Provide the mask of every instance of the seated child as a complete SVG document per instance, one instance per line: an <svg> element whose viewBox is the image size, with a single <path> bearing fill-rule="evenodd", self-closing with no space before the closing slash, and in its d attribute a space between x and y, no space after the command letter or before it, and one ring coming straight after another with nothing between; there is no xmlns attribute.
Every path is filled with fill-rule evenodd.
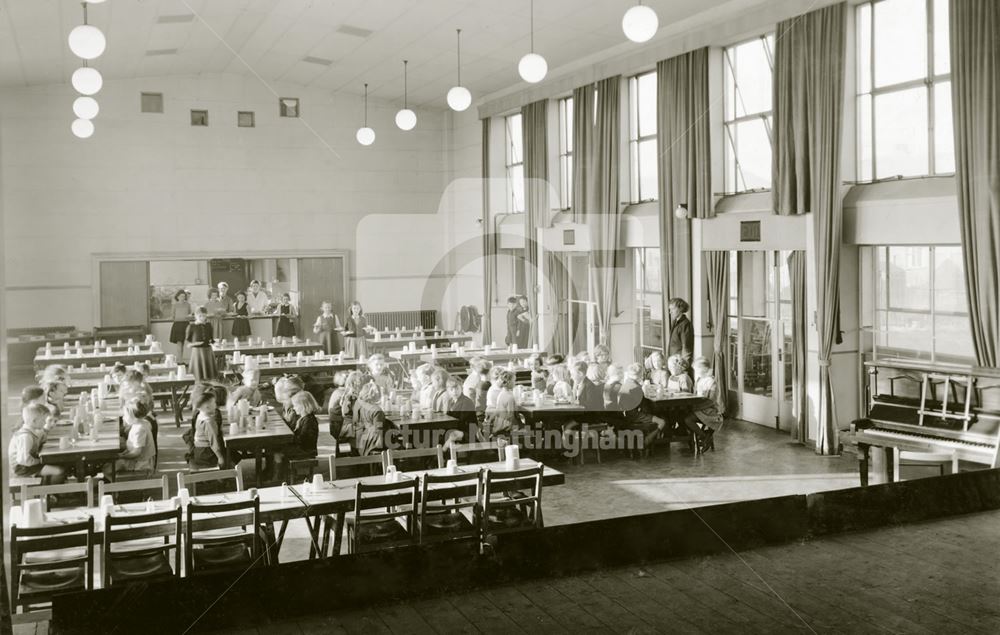
<svg viewBox="0 0 1000 635"><path fill-rule="evenodd" d="M152 473L155 468L156 444L153 430L146 416L150 414L144 402L139 397L134 397L125 403L122 410L124 422L127 428L126 449L121 453L116 461L116 468L119 472L123 471L141 473L147 475Z"/></svg>
<svg viewBox="0 0 1000 635"><path fill-rule="evenodd" d="M663 353L659 351L654 351L647 359L647 365L649 373L649 379L652 384L657 385L665 389L667 388L667 382L670 376L669 372L666 368L666 362Z"/></svg>
<svg viewBox="0 0 1000 635"><path fill-rule="evenodd" d="M110 375L114 384L118 385L122 383L125 377L127 370L127 368L125 364L121 362L117 362L111 371Z"/></svg>
<svg viewBox="0 0 1000 635"><path fill-rule="evenodd" d="M666 420L653 415L647 410L642 387L642 366L638 363L632 363L625 369L623 378L618 391L618 401L616 409L623 413L622 419L616 421L617 427L625 429L638 430L643 433L643 442L641 449L648 450L651 444L662 432L666 425Z"/></svg>
<svg viewBox="0 0 1000 635"><path fill-rule="evenodd" d="M347 378L349 374L347 371L336 371L332 379L334 388L330 396L328 403L327 410L329 418L329 433L336 440L340 440L345 419L342 407L342 402L347 394L347 390L345 386Z"/></svg>
<svg viewBox="0 0 1000 635"><path fill-rule="evenodd" d="M22 409L22 425L12 434L8 451L8 463L12 476L39 476L44 484L57 484L65 481L65 470L61 467L53 465L43 465L39 455L47 437L48 431L52 424L50 422L51 412L45 405L38 403L30 403Z"/></svg>
<svg viewBox="0 0 1000 635"><path fill-rule="evenodd" d="M140 371L133 369L127 370L119 386L119 394L121 402L124 403L133 398L137 398L141 400L146 407L148 413L152 413L154 406L154 400L153 393L151 388Z"/></svg>
<svg viewBox="0 0 1000 635"><path fill-rule="evenodd" d="M313 458L317 457L318 421L316 416L319 406L312 394L307 391L300 391L291 398L291 404L297 415L295 426L292 430L294 438L293 442L276 448L273 455L276 466L286 466L288 461ZM287 468L278 467L278 474L285 474Z"/></svg>
<svg viewBox="0 0 1000 635"><path fill-rule="evenodd" d="M56 364L47 366L42 372L39 378L39 386L54 381L66 381L68 378L68 373L66 367Z"/></svg>
<svg viewBox="0 0 1000 635"><path fill-rule="evenodd" d="M446 386L449 375L444 369L436 368L431 375L431 383L423 388L420 399L420 407L424 410L431 410L437 412L443 412L444 405L440 402L445 393Z"/></svg>
<svg viewBox="0 0 1000 635"><path fill-rule="evenodd" d="M303 391L305 387L303 380L298 375L289 375L279 378L274 385L274 391L275 397L281 418L293 429L298 415L292 405L292 398L296 394Z"/></svg>
<svg viewBox="0 0 1000 635"><path fill-rule="evenodd" d="M35 385L29 385L22 389L21 394L21 407L22 409L31 404L37 403L38 404L45 405L45 391L41 386Z"/></svg>
<svg viewBox="0 0 1000 635"><path fill-rule="evenodd" d="M548 373L544 366L541 355L535 355L529 356L528 363L528 367L531 372L531 386L532 390L538 390L545 391L547 387Z"/></svg>
<svg viewBox="0 0 1000 635"><path fill-rule="evenodd" d="M446 385L445 401L443 411L449 416L458 420L459 431L457 435L450 435L445 445L450 442L464 438L476 439L478 423L475 404L472 400L462 392L463 385L461 381L453 377L448 378Z"/></svg>
<svg viewBox="0 0 1000 635"><path fill-rule="evenodd" d="M667 381L666 389L672 393L689 393L693 392L693 383L690 376L687 374L688 368L687 362L679 355L670 355L667 361L667 365L670 375Z"/></svg>
<svg viewBox="0 0 1000 635"><path fill-rule="evenodd" d="M431 385L431 380L435 367L428 363L424 363L411 372L410 380L412 389L411 400L414 407L421 407L421 402L424 390Z"/></svg>
<svg viewBox="0 0 1000 635"><path fill-rule="evenodd" d="M385 355L381 353L374 353L368 360L367 366L369 373L380 390L383 396L388 396L395 388L395 383L393 378L389 371Z"/></svg>
<svg viewBox="0 0 1000 635"><path fill-rule="evenodd" d="M192 423L193 427L193 433L189 451L185 457L192 469L205 469L215 467L226 467L229 462L222 432L222 421L221 412L217 409L216 395L213 390L203 390L198 392L196 400L193 396L193 404L196 410Z"/></svg>
<svg viewBox="0 0 1000 635"><path fill-rule="evenodd" d="M714 433L723 424L723 412L720 408L720 397L718 385L709 361L703 357L697 357L692 364L695 375L695 393L699 396L704 398L685 419L684 424L695 434L699 451L714 450Z"/></svg>
<svg viewBox="0 0 1000 635"><path fill-rule="evenodd" d="M503 367L498 365L491 368L488 375L488 379L490 385L486 392L485 401L485 409L488 410L496 406L498 396L501 390L498 380L500 372L507 370Z"/></svg>
<svg viewBox="0 0 1000 635"><path fill-rule="evenodd" d="M246 399L251 407L255 407L260 406L263 402L263 398L259 389L259 370L255 369L246 369L243 373L240 384L231 391L228 395L226 403L227 408L240 402L241 400Z"/></svg>
<svg viewBox="0 0 1000 635"><path fill-rule="evenodd" d="M361 456L376 454L387 448L386 437L392 428L392 424L386 420L384 412L379 404L381 395L379 389L374 383L369 381L361 387L354 405L353 417L355 429L355 436L353 446L356 453Z"/></svg>
<svg viewBox="0 0 1000 635"><path fill-rule="evenodd" d="M559 364L551 366L550 373L550 387L548 392L557 400L562 401L570 401L573 397L573 391L569 369L565 365Z"/></svg>
<svg viewBox="0 0 1000 635"><path fill-rule="evenodd" d="M487 407L482 429L483 440L510 439L515 430L517 422L516 401L512 392L514 384L514 374L509 370L502 368L498 368L491 391L495 388L497 389L495 404Z"/></svg>
<svg viewBox="0 0 1000 635"><path fill-rule="evenodd" d="M41 386L44 392L45 403L48 407L52 414L58 416L65 408L64 400L68 392L68 386L65 380L56 379L43 383Z"/></svg>
<svg viewBox="0 0 1000 635"><path fill-rule="evenodd" d="M468 373L463 385L463 393L477 404L477 408L485 409L485 390L488 390L489 380L487 376L490 366L488 362L480 356L476 356L470 359ZM487 386L484 390L484 384Z"/></svg>

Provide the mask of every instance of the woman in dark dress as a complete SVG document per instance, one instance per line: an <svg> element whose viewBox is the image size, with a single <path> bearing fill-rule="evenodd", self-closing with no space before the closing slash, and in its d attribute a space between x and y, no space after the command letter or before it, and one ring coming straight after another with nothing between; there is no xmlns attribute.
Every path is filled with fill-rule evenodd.
<svg viewBox="0 0 1000 635"><path fill-rule="evenodd" d="M518 297L518 305L516 317L518 321L518 325L515 342L520 349L526 349L529 347L531 330L531 315L527 297L522 295Z"/></svg>
<svg viewBox="0 0 1000 635"><path fill-rule="evenodd" d="M188 326L186 340L189 344L191 349L189 369L197 381L206 381L215 379L217 375L214 352L212 346L214 337L212 327L208 322L207 310L203 307L199 307L195 312L195 321Z"/></svg>
<svg viewBox="0 0 1000 635"><path fill-rule="evenodd" d="M233 320L232 333L234 337L242 338L251 336L251 330L248 318L249 312L247 301L246 293L242 291L236 293L236 300L233 306L233 312L236 314Z"/></svg>
<svg viewBox="0 0 1000 635"><path fill-rule="evenodd" d="M278 310L279 317L277 322L276 335L280 337L292 337L296 335L296 331L292 319L297 316L294 308L291 304L291 299L289 294L285 292L282 297Z"/></svg>

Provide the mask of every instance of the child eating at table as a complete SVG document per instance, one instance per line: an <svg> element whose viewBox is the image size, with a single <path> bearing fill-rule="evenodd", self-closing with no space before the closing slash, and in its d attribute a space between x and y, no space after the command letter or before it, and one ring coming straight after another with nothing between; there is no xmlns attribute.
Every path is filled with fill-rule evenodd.
<svg viewBox="0 0 1000 635"><path fill-rule="evenodd" d="M50 422L51 412L44 404L32 403L22 408L22 425L11 436L8 452L8 462L12 476L24 477L39 476L44 484L57 484L65 481L65 469L54 465L43 465L40 457L40 453L48 435L48 431L52 425Z"/></svg>
<svg viewBox="0 0 1000 635"><path fill-rule="evenodd" d="M65 398L68 393L68 386L65 380L53 380L41 384L44 394L44 403L48 407L52 414L58 416L63 410L65 405L64 402Z"/></svg>
<svg viewBox="0 0 1000 635"><path fill-rule="evenodd" d="M129 369L125 374L119 386L119 394L121 402L123 403L132 398L137 398L141 400L146 407L148 412L152 412L154 403L153 391L145 379L142 373L134 369Z"/></svg>
<svg viewBox="0 0 1000 635"><path fill-rule="evenodd" d="M342 404L348 393L346 386L346 382L349 375L348 371L336 371L332 379L334 388L330 396L327 408L329 419L329 434L333 437L335 441L339 441L341 437L345 421L345 417Z"/></svg>
<svg viewBox="0 0 1000 635"><path fill-rule="evenodd" d="M223 468L229 463L222 433L222 418L217 406L215 390L202 390L192 397L193 404L196 410L193 422L193 432L190 449L185 457L192 469L205 469L218 466Z"/></svg>
<svg viewBox="0 0 1000 635"><path fill-rule="evenodd" d="M487 407L486 415L483 424L482 433L486 440L504 439L509 440L516 427L517 416L516 411L517 405L512 391L514 384L514 374L507 369L499 368L495 374L493 387L497 389L495 405Z"/></svg>
<svg viewBox="0 0 1000 635"><path fill-rule="evenodd" d="M421 399L421 407L426 410L429 407L424 403L429 404L430 411L444 413L445 412L446 402L445 404L447 382L450 376L444 369L436 368L431 377L431 383L429 387L424 389Z"/></svg>
<svg viewBox="0 0 1000 635"><path fill-rule="evenodd" d="M316 414L319 410L319 406L312 394L306 391L300 391L292 397L291 404L297 415L295 426L291 427L294 439L292 443L276 448L273 455L275 464L278 466L279 474L285 474L288 461L315 458L317 454L318 424Z"/></svg>
<svg viewBox="0 0 1000 635"><path fill-rule="evenodd" d="M682 355L670 355L667 361L667 367L670 373L666 386L667 391L673 393L689 393L693 392L693 383L688 372L688 366Z"/></svg>
<svg viewBox="0 0 1000 635"><path fill-rule="evenodd" d="M358 455L363 456L379 453L386 448L386 433L391 429L392 424L386 421L384 410L379 406L380 392L378 388L374 383L369 381L361 387L355 402L352 416L354 421L355 435L353 446Z"/></svg>
<svg viewBox="0 0 1000 635"><path fill-rule="evenodd" d="M259 389L259 384L260 370L253 368L245 368L240 379L240 384L228 394L227 403L227 408L240 402L245 398L251 407L259 407L263 402L263 398Z"/></svg>
<svg viewBox="0 0 1000 635"><path fill-rule="evenodd" d="M124 379L127 371L127 368L125 364L121 362L117 362L112 369L110 375L112 380L115 385L120 385Z"/></svg>
<svg viewBox="0 0 1000 635"><path fill-rule="evenodd" d="M380 353L375 353L369 358L367 366L369 373L377 386L378 386L383 396L387 396L395 389L395 384L392 376L389 372L386 358L384 354Z"/></svg>
<svg viewBox="0 0 1000 635"><path fill-rule="evenodd" d="M291 297L289 293L283 293L278 308L278 317L275 334L280 337L292 337L296 335L295 327L293 323L293 319L298 316L295 308L291 303Z"/></svg>
<svg viewBox="0 0 1000 635"><path fill-rule="evenodd" d="M570 401L573 396L573 391L569 369L564 365L560 364L552 367L550 371L550 383L548 392L558 401Z"/></svg>
<svg viewBox="0 0 1000 635"><path fill-rule="evenodd" d="M446 392L444 398L443 412L449 416L457 419L460 432L458 435L450 435L448 441L459 440L465 437L468 430L468 438L476 438L477 413L475 403L463 393L463 383L455 377L449 377L446 384Z"/></svg>
<svg viewBox="0 0 1000 635"><path fill-rule="evenodd" d="M617 402L614 409L622 414L621 418L616 418L612 421L616 427L623 429L637 430L643 432L643 443L640 449L647 455L656 438L661 434L666 425L666 421L649 413L645 405L644 395L642 387L642 366L638 363L634 363L626 367L623 378L617 390Z"/></svg>
<svg viewBox="0 0 1000 635"><path fill-rule="evenodd" d="M127 427L126 448L116 461L116 470L136 473L149 476L155 470L156 446L155 434L147 418L150 413L145 404L141 399L134 397L126 401L122 409L124 422Z"/></svg>
<svg viewBox="0 0 1000 635"><path fill-rule="evenodd" d="M651 383L666 389L670 374L666 367L663 353L659 351L654 351L647 359L649 374L649 379Z"/></svg>
<svg viewBox="0 0 1000 635"><path fill-rule="evenodd" d="M334 349L334 336L338 323L338 318L333 312L332 302L324 301L321 305L321 313L317 318L313 326L313 333L319 335L319 342L322 346L324 353L328 355L332 354Z"/></svg>
<svg viewBox="0 0 1000 635"><path fill-rule="evenodd" d="M684 420L686 427L695 435L699 452L714 450L714 433L723 424L723 411L719 408L720 398L718 385L709 361L704 357L697 357L692 364L696 379L695 392L698 396L704 398Z"/></svg>

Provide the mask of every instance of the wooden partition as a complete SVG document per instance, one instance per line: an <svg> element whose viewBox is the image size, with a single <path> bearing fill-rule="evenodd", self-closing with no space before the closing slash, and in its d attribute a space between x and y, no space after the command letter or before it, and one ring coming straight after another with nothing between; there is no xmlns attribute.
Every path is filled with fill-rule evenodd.
<svg viewBox="0 0 1000 635"><path fill-rule="evenodd" d="M149 271L147 261L105 261L100 263L100 325L106 327L141 325L148 325L149 319L148 308Z"/></svg>

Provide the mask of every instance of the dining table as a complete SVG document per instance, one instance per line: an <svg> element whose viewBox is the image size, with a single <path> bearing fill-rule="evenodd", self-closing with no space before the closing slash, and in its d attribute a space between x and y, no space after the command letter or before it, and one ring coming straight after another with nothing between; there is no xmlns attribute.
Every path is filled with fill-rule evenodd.
<svg viewBox="0 0 1000 635"><path fill-rule="evenodd" d="M231 453L235 452L252 454L255 467L255 483L260 486L262 478L262 469L264 453L294 442L294 433L271 405L264 405L250 410L266 409L265 421L262 426L256 424L256 411L249 414L249 424L244 426L235 420L231 420L227 410L222 408L223 427L223 436L227 450Z"/></svg>
<svg viewBox="0 0 1000 635"><path fill-rule="evenodd" d="M42 350L34 357L34 366L36 370L41 370L50 365L58 365L79 367L84 365L91 366L103 364L107 367L112 367L119 362L127 365L139 362L148 362L152 363L161 362L165 359L166 355L162 350L152 348L148 346L140 346L138 352L125 350L113 350L109 353L106 348L96 351L91 348L78 349L68 352L60 350L53 350L51 355Z"/></svg>
<svg viewBox="0 0 1000 635"><path fill-rule="evenodd" d="M115 460L124 449L125 441L119 425L120 403L116 397L105 398L98 409L102 417L95 434L74 432L77 427L70 418L68 409L49 429L47 438L38 455L43 464L75 467L78 479L88 472L88 466L110 463L111 478L115 479ZM84 423L87 428L91 427L93 415L85 415Z"/></svg>

